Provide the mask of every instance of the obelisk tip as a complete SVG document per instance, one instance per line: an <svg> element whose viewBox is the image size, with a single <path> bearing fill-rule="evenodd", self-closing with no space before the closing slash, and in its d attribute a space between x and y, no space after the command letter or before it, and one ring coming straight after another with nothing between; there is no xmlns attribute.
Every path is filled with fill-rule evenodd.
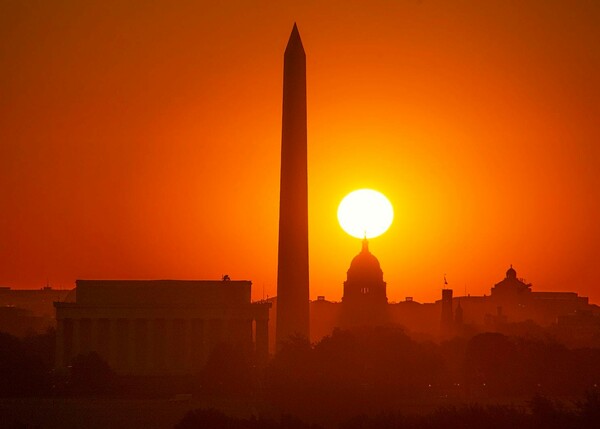
<svg viewBox="0 0 600 429"><path fill-rule="evenodd" d="M288 42L286 49L286 51L291 50L304 52L304 51L300 35L297 24L295 21Z"/></svg>

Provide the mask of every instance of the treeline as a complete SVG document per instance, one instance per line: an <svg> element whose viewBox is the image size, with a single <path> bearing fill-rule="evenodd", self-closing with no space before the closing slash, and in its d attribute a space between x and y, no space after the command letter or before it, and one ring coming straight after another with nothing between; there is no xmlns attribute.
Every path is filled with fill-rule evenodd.
<svg viewBox="0 0 600 429"><path fill-rule="evenodd" d="M220 411L212 409L198 409L188 412L185 416L175 427L175 429L323 429L316 425L310 424L291 416L285 415L277 420L269 418L252 416L248 418L241 418L229 416Z"/></svg>
<svg viewBox="0 0 600 429"><path fill-rule="evenodd" d="M0 332L0 397L16 397L62 395L85 395L112 394L118 391L120 384L118 379L107 363L96 353L83 354L76 357L73 361L68 375L56 374L54 370L55 348L56 335L53 328L44 333L33 335L23 338L19 338L6 333Z"/></svg>
<svg viewBox="0 0 600 429"><path fill-rule="evenodd" d="M561 402L556 402L541 396L534 397L529 403L527 407L519 407L500 405L483 406L478 404L457 406L441 407L430 413L419 415L413 414L387 413L374 416L358 416L345 421L339 425L339 429L390 429L394 428L413 429L435 429L442 428L453 429L474 428L501 429L588 429L597 428L600 420L600 397L597 392L588 392L584 400L573 404L565 404Z"/></svg>
<svg viewBox="0 0 600 429"><path fill-rule="evenodd" d="M388 409L431 389L444 377L445 368L443 358L437 345L433 343L419 343L411 340L400 328L367 328L350 331L338 330L313 346L301 338L296 338L289 341L272 360L265 374L265 393L271 402L282 410L301 415L312 412L323 412L346 415L350 411Z"/></svg>
<svg viewBox="0 0 600 429"><path fill-rule="evenodd" d="M53 329L44 334L36 335L21 339L6 333L0 332L0 397L17 396L42 396L50 393L53 386L52 370L54 362L55 334Z"/></svg>
<svg viewBox="0 0 600 429"><path fill-rule="evenodd" d="M94 352L74 358L68 375L53 373L55 335L53 331L23 339L0 333L0 381L0 396L84 395L145 394L161 395L185 392L203 395L247 398L267 401L285 411L294 412L320 408L330 411L392 410L397 404L431 399L450 398L475 400L498 397L530 397L535 394L580 396L587 390L600 386L600 349L570 349L551 340L509 336L497 333L484 333L470 337L458 337L440 344L412 339L398 326L384 326L335 331L314 345L301 338L291 338L271 360L266 368L259 368L250 355L224 344L214 349L200 374L169 381L165 378L117 377L105 361Z"/></svg>
<svg viewBox="0 0 600 429"><path fill-rule="evenodd" d="M600 349L569 349L554 342L509 337L495 333L480 334L470 338L457 338L441 344L414 341L400 328L389 326L376 328L364 328L347 331L338 330L315 345L298 338L289 341L272 360L264 375L264 392L268 399L283 410L304 415L308 410L341 413L394 409L399 404L437 400L447 398L476 400L497 397L530 397L536 394L580 396L587 390L600 385Z"/></svg>
<svg viewBox="0 0 600 429"><path fill-rule="evenodd" d="M600 397L597 392L588 392L583 400L569 406L537 395L529 402L527 407L504 406L500 405L486 406L476 404L436 408L433 412L422 414L406 414L390 412L373 415L361 415L347 419L343 419L337 425L337 429L437 429L441 428L452 429L476 428L499 429L596 429L600 420ZM239 418L227 416L221 412L211 409L189 411L174 429L319 429L318 425L311 425L301 420L288 416L283 416L278 420L261 417Z"/></svg>

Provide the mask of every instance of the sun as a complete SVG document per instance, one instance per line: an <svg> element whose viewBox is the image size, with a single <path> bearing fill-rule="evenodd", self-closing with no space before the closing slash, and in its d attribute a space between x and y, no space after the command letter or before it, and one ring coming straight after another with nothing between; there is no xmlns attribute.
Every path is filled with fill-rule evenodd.
<svg viewBox="0 0 600 429"><path fill-rule="evenodd" d="M393 208L389 200L381 193L377 191L369 189L361 189L352 192L345 197L339 205L337 214L339 223L343 230L350 235L357 238L371 238L376 237L384 233L390 226L393 220L394 214Z"/></svg>

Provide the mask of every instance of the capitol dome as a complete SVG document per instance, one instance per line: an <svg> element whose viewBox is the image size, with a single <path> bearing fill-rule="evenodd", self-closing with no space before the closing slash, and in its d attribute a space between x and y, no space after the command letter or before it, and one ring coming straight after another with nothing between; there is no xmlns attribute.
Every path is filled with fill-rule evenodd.
<svg viewBox="0 0 600 429"><path fill-rule="evenodd" d="M362 243L362 249L360 253L354 257L348 270L347 275L348 281L383 281L383 273L378 259L369 251L367 238L365 238Z"/></svg>
<svg viewBox="0 0 600 429"><path fill-rule="evenodd" d="M362 241L362 251L354 257L347 272L347 279L344 283L342 325L346 326L377 325L387 323L387 306L386 283L383 279L383 272L377 258L369 250L367 238Z"/></svg>
<svg viewBox="0 0 600 429"><path fill-rule="evenodd" d="M506 278L512 279L516 279L517 278L517 274L515 269L512 267L512 263L506 273Z"/></svg>

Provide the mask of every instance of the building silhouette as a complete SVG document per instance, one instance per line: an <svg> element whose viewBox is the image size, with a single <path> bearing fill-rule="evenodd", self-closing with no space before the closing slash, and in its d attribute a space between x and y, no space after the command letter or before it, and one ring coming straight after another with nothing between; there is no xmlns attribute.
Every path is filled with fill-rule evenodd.
<svg viewBox="0 0 600 429"><path fill-rule="evenodd" d="M453 290L445 287L442 292L441 313L441 334L444 336L451 336L454 332L454 323L453 300ZM445 286L447 285L445 280Z"/></svg>
<svg viewBox="0 0 600 429"><path fill-rule="evenodd" d="M199 372L216 346L223 343L229 344L240 353L254 353L259 365L264 365L268 358L268 303L251 303L251 281L165 280L77 280L74 302L56 302L57 335L56 344L56 368L65 369L78 354L94 351L101 355L117 373L131 375L177 375L194 374Z"/></svg>
<svg viewBox="0 0 600 429"><path fill-rule="evenodd" d="M55 289L49 286L38 289L27 289L15 290L8 287L0 287L0 332L6 332L18 336L23 336L33 333L40 333L50 328L55 326L54 309L53 302L65 300L71 291Z"/></svg>
<svg viewBox="0 0 600 429"><path fill-rule="evenodd" d="M309 277L308 254L308 206L307 173L306 72L306 58L297 26L294 24L284 55L283 102L281 158L279 233L277 291L277 320L276 337L278 346L292 335L298 335L309 338Z"/></svg>
<svg viewBox="0 0 600 429"><path fill-rule="evenodd" d="M458 299L458 300L454 314L454 320L455 326L458 330L459 329L463 326L463 312L462 307L460 303L460 299Z"/></svg>
<svg viewBox="0 0 600 429"><path fill-rule="evenodd" d="M545 326L556 323L559 317L589 310L596 311L598 307L594 305L590 305L587 297L580 297L576 292L536 292L532 290L532 284L517 276L517 272L512 265L507 271L504 279L497 283L491 288L490 295L461 297L460 301L464 312L463 316L465 323L476 323L483 319L486 324L532 321L540 325Z"/></svg>
<svg viewBox="0 0 600 429"><path fill-rule="evenodd" d="M311 341L315 342L332 333L335 328L350 328L358 326L375 326L389 323L403 326L415 334L422 334L429 338L445 339L463 332L469 326L470 332L502 330L503 326L511 323L532 322L542 327L555 327L562 339L570 336L587 339L600 335L600 307L589 304L588 298L579 296L574 292L533 292L531 284L518 277L516 271L512 266L507 270L505 278L494 285L489 295L477 296L454 296L454 291L445 284L441 292L441 299L432 303L419 303L408 297L402 302L388 303L386 296L386 284L379 261L369 250L365 239L361 252L352 260L344 285L342 302L327 301L323 295L311 302Z"/></svg>
<svg viewBox="0 0 600 429"><path fill-rule="evenodd" d="M380 325L388 322L386 283L383 279L383 272L377 259L369 250L368 241L365 237L362 243L362 251L354 257L347 272L347 279L343 284L342 315L341 326L346 327L369 325Z"/></svg>
<svg viewBox="0 0 600 429"><path fill-rule="evenodd" d="M78 280L72 298L55 297L57 337L56 342L56 367L64 370L78 354L96 351L120 374L143 375L184 375L198 373L218 344L228 343L241 353L254 353L260 366L265 364L269 354L294 334L316 341L338 328L392 324L402 325L411 331L442 338L455 334L467 325L483 326L487 329L510 322L531 321L544 325L559 323L567 330L574 326L584 327L591 332L595 329L600 309L572 292L532 292L532 285L517 277L516 269L511 266L503 279L492 287L490 295L454 297L451 289L443 288L441 299L433 303L419 303L408 297L400 303L388 303L387 286L380 263L370 250L366 238L362 243L362 250L352 259L343 288L342 302L331 302L321 296L311 303L309 299L306 56L297 26L294 24L284 55L277 295L267 302L251 303L250 281L231 281L227 276L221 281L199 280L182 281L174 280L131 281L127 280ZM9 310L4 312L12 318L28 316L26 312ZM274 312L276 323L269 324L269 312ZM0 302L6 290L0 288Z"/></svg>

